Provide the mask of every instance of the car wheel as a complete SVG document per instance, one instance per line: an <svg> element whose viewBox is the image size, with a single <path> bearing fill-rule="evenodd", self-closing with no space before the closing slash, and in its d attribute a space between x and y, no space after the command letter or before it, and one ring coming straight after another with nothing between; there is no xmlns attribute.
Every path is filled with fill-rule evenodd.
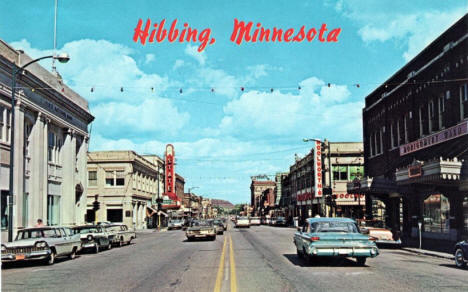
<svg viewBox="0 0 468 292"><path fill-rule="evenodd" d="M365 266L366 260L368 258L364 257L357 257L357 264L360 266Z"/></svg>
<svg viewBox="0 0 468 292"><path fill-rule="evenodd" d="M216 240L216 235L211 238L212 241Z"/></svg>
<svg viewBox="0 0 468 292"><path fill-rule="evenodd" d="M107 251L108 250L112 249L112 244L109 240L107 247Z"/></svg>
<svg viewBox="0 0 468 292"><path fill-rule="evenodd" d="M73 248L73 249L69 256L69 260L70 258L71 260L75 258L76 256L76 248Z"/></svg>
<svg viewBox="0 0 468 292"><path fill-rule="evenodd" d="M128 240L127 245L130 245L133 238L132 237Z"/></svg>
<svg viewBox="0 0 468 292"><path fill-rule="evenodd" d="M455 256L454 254L455 259L455 263L458 268L465 268L466 266L466 262L464 261L464 257L463 252L459 247L455 252Z"/></svg>
<svg viewBox="0 0 468 292"><path fill-rule="evenodd" d="M46 263L49 265L53 265L55 262L55 260L56 256L55 251L52 251L48 258L47 259Z"/></svg>
<svg viewBox="0 0 468 292"><path fill-rule="evenodd" d="M96 253L99 253L100 249L99 251L99 244L97 243L95 244L94 253L98 254Z"/></svg>

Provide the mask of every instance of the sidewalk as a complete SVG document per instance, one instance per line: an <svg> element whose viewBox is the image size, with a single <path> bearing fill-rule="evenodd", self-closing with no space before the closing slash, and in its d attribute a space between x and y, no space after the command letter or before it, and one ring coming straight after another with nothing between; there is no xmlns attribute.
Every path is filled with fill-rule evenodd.
<svg viewBox="0 0 468 292"><path fill-rule="evenodd" d="M454 260L454 255L449 253L441 252L434 251L416 248L408 247L402 247L402 250L418 254L426 255L436 257L442 258L450 260Z"/></svg>
<svg viewBox="0 0 468 292"><path fill-rule="evenodd" d="M161 232L165 232L167 231L167 227L163 227L165 228L161 228L161 229L159 232L157 228L156 229L152 228L148 229L136 229L135 232L138 233L146 233Z"/></svg>

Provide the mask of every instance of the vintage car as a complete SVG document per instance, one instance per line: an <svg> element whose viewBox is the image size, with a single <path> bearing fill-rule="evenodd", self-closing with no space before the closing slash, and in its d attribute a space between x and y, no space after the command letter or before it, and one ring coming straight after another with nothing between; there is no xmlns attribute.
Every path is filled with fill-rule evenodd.
<svg viewBox="0 0 468 292"><path fill-rule="evenodd" d="M182 229L184 225L184 221L180 219L170 219L168 223L168 230L177 229Z"/></svg>
<svg viewBox="0 0 468 292"><path fill-rule="evenodd" d="M214 227L215 226L217 234L223 234L224 232L224 226L222 221L217 219L216 218L213 222Z"/></svg>
<svg viewBox="0 0 468 292"><path fill-rule="evenodd" d="M358 220L359 225L360 227L361 233L369 235L369 237L373 238L378 246L390 246L401 247L400 233L396 231L392 232L389 228L386 228L384 222L379 220Z"/></svg>
<svg viewBox="0 0 468 292"><path fill-rule="evenodd" d="M361 234L359 228L354 220L347 218L331 218L323 217L321 218L308 218L302 228L298 227L298 231L295 234L293 240L297 250L297 254L299 258L305 258L309 263L313 263L317 257L352 257L356 258L358 264L364 266L366 261L367 257L375 257L380 253L375 243L366 235Z"/></svg>
<svg viewBox="0 0 468 292"><path fill-rule="evenodd" d="M217 239L216 238L216 229L214 225L213 226L213 221L192 221L190 225L187 229L186 232L186 236L189 242L190 241L199 238L205 238L213 240Z"/></svg>
<svg viewBox="0 0 468 292"><path fill-rule="evenodd" d="M70 228L64 227L46 227L27 228L19 230L15 239L13 242L9 242L1 244L2 258L2 263L33 260L44 260L44 262L50 265L54 264L56 257L68 256L70 259L74 259L77 252L81 250L81 243L79 235L74 235Z"/></svg>
<svg viewBox="0 0 468 292"><path fill-rule="evenodd" d="M455 245L454 252L455 263L458 268L464 268L467 266L468 260L468 240L464 240L464 241L459 242Z"/></svg>
<svg viewBox="0 0 468 292"><path fill-rule="evenodd" d="M236 228L245 227L249 228L250 226L250 221L248 217L238 217L236 221L235 226Z"/></svg>
<svg viewBox="0 0 468 292"><path fill-rule="evenodd" d="M261 223L260 217L251 217L250 220L250 225L253 226L255 225L256 226L260 225Z"/></svg>
<svg viewBox="0 0 468 292"><path fill-rule="evenodd" d="M80 236L81 242L82 250L90 250L97 253L102 249L111 249L112 245L113 235L107 232L102 226L96 225L84 225L72 227L72 231Z"/></svg>
<svg viewBox="0 0 468 292"><path fill-rule="evenodd" d="M274 225L277 226L287 226L287 223L285 217L277 217L275 220L275 221Z"/></svg>
<svg viewBox="0 0 468 292"><path fill-rule="evenodd" d="M134 230L132 230L128 229L127 225L120 223L101 223L100 226L102 226L107 233L109 233L109 237L113 240L111 240L112 245L121 246L125 244L130 244L132 240L136 238L136 234Z"/></svg>

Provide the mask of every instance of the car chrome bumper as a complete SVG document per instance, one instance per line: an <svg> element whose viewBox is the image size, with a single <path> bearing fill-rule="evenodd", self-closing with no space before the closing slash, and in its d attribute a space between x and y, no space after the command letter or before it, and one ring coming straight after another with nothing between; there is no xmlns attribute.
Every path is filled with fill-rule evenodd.
<svg viewBox="0 0 468 292"><path fill-rule="evenodd" d="M379 255L379 251L377 247L309 247L308 254L312 256L335 256L356 257L375 257Z"/></svg>
<svg viewBox="0 0 468 292"><path fill-rule="evenodd" d="M45 250L41 251L36 251L19 255L21 254L11 254L13 253L7 254L2 254L1 258L2 262L8 262L34 260L38 260L45 259L51 254L51 250Z"/></svg>
<svg viewBox="0 0 468 292"><path fill-rule="evenodd" d="M395 240L397 241L391 240L376 240L375 242L376 244L387 245L401 245L401 240Z"/></svg>
<svg viewBox="0 0 468 292"><path fill-rule="evenodd" d="M88 243L80 245L82 246L82 249L95 248L97 244L98 243L93 242L95 243Z"/></svg>

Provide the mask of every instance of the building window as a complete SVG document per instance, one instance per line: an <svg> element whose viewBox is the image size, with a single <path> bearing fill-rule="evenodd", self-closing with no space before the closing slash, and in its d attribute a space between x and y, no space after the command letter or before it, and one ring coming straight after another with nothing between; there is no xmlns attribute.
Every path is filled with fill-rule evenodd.
<svg viewBox="0 0 468 292"><path fill-rule="evenodd" d="M438 130L438 120L436 119L434 102L432 99L428 104L428 108L429 124L429 128L430 132L433 132Z"/></svg>
<svg viewBox="0 0 468 292"><path fill-rule="evenodd" d="M440 95L438 99L438 117L439 129L442 129L444 126L443 119L443 115L445 111L445 100L443 95Z"/></svg>
<svg viewBox="0 0 468 292"><path fill-rule="evenodd" d="M332 166L333 176L333 180L335 181L342 180L347 181L348 179L348 166L343 166L339 165L341 166Z"/></svg>
<svg viewBox="0 0 468 292"><path fill-rule="evenodd" d="M11 131L11 113L9 109L6 109L5 118L5 122L6 126L5 131L5 142L10 143Z"/></svg>
<svg viewBox="0 0 468 292"><path fill-rule="evenodd" d="M124 171L106 171L106 178L105 183L106 181L106 187L120 186L124 186L125 184L125 175Z"/></svg>
<svg viewBox="0 0 468 292"><path fill-rule="evenodd" d="M107 209L107 221L112 222L122 222L123 220L123 210L121 209Z"/></svg>
<svg viewBox="0 0 468 292"><path fill-rule="evenodd" d="M377 155L382 153L382 136L381 129L379 129L376 133L376 153Z"/></svg>
<svg viewBox="0 0 468 292"><path fill-rule="evenodd" d="M398 146L399 141L398 124L398 120L395 124L395 122L391 122L390 128L391 136L391 147L394 148Z"/></svg>
<svg viewBox="0 0 468 292"><path fill-rule="evenodd" d="M22 221L23 227L27 227L29 218L29 193L25 192L24 194L23 192L23 200Z"/></svg>
<svg viewBox="0 0 468 292"><path fill-rule="evenodd" d="M465 85L460 86L460 112L461 120L468 118L468 84L463 84Z"/></svg>
<svg viewBox="0 0 468 292"><path fill-rule="evenodd" d="M1 191L1 229L7 229L8 227L8 206L7 204L8 200L8 196L9 192L7 191Z"/></svg>
<svg viewBox="0 0 468 292"><path fill-rule="evenodd" d="M92 186L97 186L97 171L89 171L88 174L88 186L94 187Z"/></svg>
<svg viewBox="0 0 468 292"><path fill-rule="evenodd" d="M358 166L348 166L349 170L349 180L352 181L357 178L362 178L364 175L364 166L360 165Z"/></svg>
<svg viewBox="0 0 468 292"><path fill-rule="evenodd" d="M48 161L52 163L59 164L60 164L60 152L62 145L62 141L57 134L52 131L48 131Z"/></svg>
<svg viewBox="0 0 468 292"><path fill-rule="evenodd" d="M449 220L450 205L449 201L447 197L441 194L436 194L430 196L424 200L423 206L424 226L424 231L431 232L448 233L450 229L450 218Z"/></svg>
<svg viewBox="0 0 468 292"><path fill-rule="evenodd" d="M52 195L48 195L47 198L47 225L59 225L60 223L60 196Z"/></svg>
<svg viewBox="0 0 468 292"><path fill-rule="evenodd" d="M4 111L5 111L4 107L0 106L0 141L5 142L7 142L2 139L4 139L4 135L3 132L5 128L4 115Z"/></svg>

